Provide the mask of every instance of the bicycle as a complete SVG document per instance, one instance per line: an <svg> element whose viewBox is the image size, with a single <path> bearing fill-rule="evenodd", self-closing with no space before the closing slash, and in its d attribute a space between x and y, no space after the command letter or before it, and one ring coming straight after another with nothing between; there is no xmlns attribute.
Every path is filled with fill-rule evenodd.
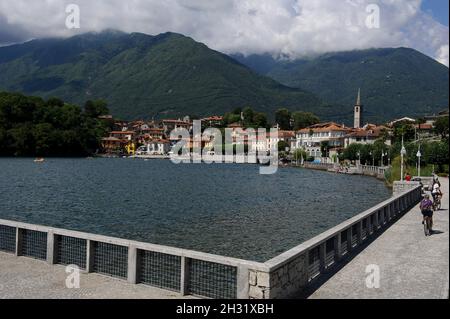
<svg viewBox="0 0 450 319"><path fill-rule="evenodd" d="M435 211L439 211L441 208L441 195L437 195L434 200L433 203L433 210Z"/></svg>
<svg viewBox="0 0 450 319"><path fill-rule="evenodd" d="M426 237L431 235L432 224L431 217L424 217L424 223L423 221L424 227L424 232Z"/></svg>

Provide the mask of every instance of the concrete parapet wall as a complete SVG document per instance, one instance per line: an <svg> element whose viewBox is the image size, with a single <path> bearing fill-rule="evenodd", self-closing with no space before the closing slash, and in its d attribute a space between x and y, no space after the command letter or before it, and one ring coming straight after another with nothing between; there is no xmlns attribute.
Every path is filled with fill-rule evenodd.
<svg viewBox="0 0 450 319"><path fill-rule="evenodd" d="M415 182L409 181L411 182L405 181L395 181L393 185L393 194L394 196L400 194L404 192L409 191L420 186L420 183L419 182Z"/></svg>

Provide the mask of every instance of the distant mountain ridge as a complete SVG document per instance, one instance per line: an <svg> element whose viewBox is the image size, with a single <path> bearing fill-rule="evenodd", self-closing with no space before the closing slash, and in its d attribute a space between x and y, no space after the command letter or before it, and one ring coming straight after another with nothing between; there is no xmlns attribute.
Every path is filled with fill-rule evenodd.
<svg viewBox="0 0 450 319"><path fill-rule="evenodd" d="M300 59L293 61L277 60L268 54L247 56L239 55L231 55L235 59L259 73L270 77L285 85L293 87L301 87L316 94L326 102L336 105L341 105L342 117L336 116L335 120L344 120L351 116L358 89L362 89L362 101L365 107L365 118L370 121L381 121L403 116L419 117L425 115L436 113L448 107L449 93L449 77L448 68L431 58L415 50L406 48L387 48L322 54L316 57Z"/></svg>
<svg viewBox="0 0 450 319"><path fill-rule="evenodd" d="M176 117L187 115L203 116L224 113L238 107L251 106L260 111L272 113L281 106L312 111L319 111L324 107L321 101L315 95L305 91L284 86L269 78L258 74L224 54L211 50L206 46L180 34L168 33L152 36L139 33L128 34L117 31L109 30L101 33L89 33L65 39L47 39L35 40L22 44L0 48L0 90L15 91L46 98L56 96L73 103L82 104L89 99L105 99L109 104L113 115L124 119Z"/></svg>
<svg viewBox="0 0 450 319"><path fill-rule="evenodd" d="M373 122L381 122L403 116L417 117L438 112L448 107L448 68L412 49L378 49L324 54L320 56L292 61L275 60L269 54L248 56L236 55L229 56L210 49L205 45L182 35L168 32L155 36L138 33L129 34L118 31L110 30L99 33L88 33L64 39L42 39L0 48L0 90L21 92L46 98L59 97L63 100L81 105L88 99L104 99L108 102L113 115L125 119L140 119L178 117L189 115L201 116L221 114L239 107L249 106L270 116L280 107L316 113L322 119L351 124L357 91L361 88L365 120Z"/></svg>

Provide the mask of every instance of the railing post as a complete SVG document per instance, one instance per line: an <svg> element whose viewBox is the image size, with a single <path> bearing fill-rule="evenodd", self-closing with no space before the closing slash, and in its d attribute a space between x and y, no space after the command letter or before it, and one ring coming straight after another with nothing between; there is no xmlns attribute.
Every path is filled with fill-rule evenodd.
<svg viewBox="0 0 450 319"><path fill-rule="evenodd" d="M237 299L249 299L249 268L241 265L237 268Z"/></svg>
<svg viewBox="0 0 450 319"><path fill-rule="evenodd" d="M366 226L367 226L366 238L370 237L370 236L372 233L372 224L371 220L372 216L371 218L372 215L369 215L367 218Z"/></svg>
<svg viewBox="0 0 450 319"><path fill-rule="evenodd" d="M132 245L131 244L128 248L128 258L127 277L127 281L132 284L136 284L138 279L137 274L137 259L138 252L136 247Z"/></svg>
<svg viewBox="0 0 450 319"><path fill-rule="evenodd" d="M189 283L190 265L189 258L185 257L186 256L181 256L181 270L180 287L180 291L181 295L188 295L189 293L189 286L188 288Z"/></svg>
<svg viewBox="0 0 450 319"><path fill-rule="evenodd" d="M23 229L22 229L18 227L16 229L16 234L15 249L16 247L15 254L16 256L20 256L21 255L23 239Z"/></svg>
<svg viewBox="0 0 450 319"><path fill-rule="evenodd" d="M319 252L320 268L320 272L322 272L325 270L326 266L325 264L326 260L326 242L320 244L319 248Z"/></svg>
<svg viewBox="0 0 450 319"><path fill-rule="evenodd" d="M334 257L335 261L339 261L341 259L342 255L341 238L341 232L339 232L334 238Z"/></svg>
<svg viewBox="0 0 450 319"><path fill-rule="evenodd" d="M86 272L89 273L93 272L94 270L94 256L95 246L95 242L91 240L87 240L86 255Z"/></svg>
<svg viewBox="0 0 450 319"><path fill-rule="evenodd" d="M47 234L47 262L50 264L54 264L56 263L57 251L57 242L56 235L52 232L54 231L49 231Z"/></svg>
<svg viewBox="0 0 450 319"><path fill-rule="evenodd" d="M362 242L362 220L357 223L357 242L359 246Z"/></svg>
<svg viewBox="0 0 450 319"><path fill-rule="evenodd" d="M353 238L352 231L352 227L349 227L347 230L347 249L348 253L352 250L353 246L352 243L352 236Z"/></svg>
<svg viewBox="0 0 450 319"><path fill-rule="evenodd" d="M373 232L376 233L374 232L378 231L380 225L379 224L379 215L381 215L382 211L383 210L378 210L374 215L374 219Z"/></svg>

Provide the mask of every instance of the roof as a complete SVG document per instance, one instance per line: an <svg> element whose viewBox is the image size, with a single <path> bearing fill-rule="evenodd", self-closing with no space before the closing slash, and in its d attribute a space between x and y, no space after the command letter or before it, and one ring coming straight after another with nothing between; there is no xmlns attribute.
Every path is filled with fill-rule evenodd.
<svg viewBox="0 0 450 319"><path fill-rule="evenodd" d="M280 131L276 132L269 132L267 133L267 137L271 137L286 138L294 138L295 136L295 132L293 131Z"/></svg>
<svg viewBox="0 0 450 319"><path fill-rule="evenodd" d="M339 131L350 131L350 128L347 128L343 125L338 124L334 122L328 122L326 123L319 123L298 131L298 133L308 133L312 130L314 132L320 132Z"/></svg>
<svg viewBox="0 0 450 319"><path fill-rule="evenodd" d="M350 133L345 136L348 137L378 137L382 135L383 130L387 130L388 128L384 126L377 126L372 124L368 124L362 129L353 129Z"/></svg>
<svg viewBox="0 0 450 319"><path fill-rule="evenodd" d="M106 141L113 142L117 142L128 143L129 141L124 139L120 139L115 137L104 137L106 138L102 138L102 141L108 142Z"/></svg>
<svg viewBox="0 0 450 319"><path fill-rule="evenodd" d="M113 131L111 132L110 133L110 134L121 135L132 135L136 133L132 131Z"/></svg>
<svg viewBox="0 0 450 319"><path fill-rule="evenodd" d="M211 116L211 117L200 119L203 121L222 121L223 119L223 117L221 116Z"/></svg>
<svg viewBox="0 0 450 319"><path fill-rule="evenodd" d="M164 132L164 129L160 128L145 128L147 129L142 129L142 131L151 132L162 132L160 133Z"/></svg>
<svg viewBox="0 0 450 319"><path fill-rule="evenodd" d="M399 119L394 120L388 124L391 126L392 126L397 123L402 122L416 122L416 120L408 117L404 117Z"/></svg>
<svg viewBox="0 0 450 319"><path fill-rule="evenodd" d="M429 130L433 129L433 125L431 124L418 124L414 126L416 127L415 128L419 129L420 130Z"/></svg>
<svg viewBox="0 0 450 319"><path fill-rule="evenodd" d="M230 124L226 127L231 128L242 128L243 126L239 123L235 122L237 123L234 123Z"/></svg>
<svg viewBox="0 0 450 319"><path fill-rule="evenodd" d="M167 120L162 120L163 123L181 124L184 125L191 125L189 124L191 123L180 120L177 120L169 119Z"/></svg>

